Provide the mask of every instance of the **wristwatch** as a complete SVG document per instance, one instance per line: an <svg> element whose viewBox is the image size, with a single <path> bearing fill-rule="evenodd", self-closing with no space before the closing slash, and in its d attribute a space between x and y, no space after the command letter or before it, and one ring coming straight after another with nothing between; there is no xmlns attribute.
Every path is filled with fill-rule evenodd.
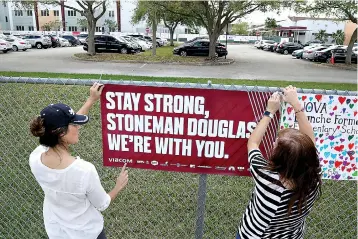
<svg viewBox="0 0 358 239"><path fill-rule="evenodd" d="M268 111L265 111L264 114L264 116L267 116L271 118L272 120L274 116L271 112Z"/></svg>

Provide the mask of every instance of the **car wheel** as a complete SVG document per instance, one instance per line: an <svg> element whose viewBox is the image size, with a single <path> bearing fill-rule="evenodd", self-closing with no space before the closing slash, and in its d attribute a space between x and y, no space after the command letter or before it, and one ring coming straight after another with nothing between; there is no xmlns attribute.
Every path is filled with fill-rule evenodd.
<svg viewBox="0 0 358 239"><path fill-rule="evenodd" d="M23 48L23 51L27 51L26 47L24 50Z"/></svg>
<svg viewBox="0 0 358 239"><path fill-rule="evenodd" d="M36 46L37 49L42 49L43 47L44 46L40 43L37 43Z"/></svg>
<svg viewBox="0 0 358 239"><path fill-rule="evenodd" d="M218 53L215 53L215 58L218 58L219 57Z"/></svg>
<svg viewBox="0 0 358 239"><path fill-rule="evenodd" d="M121 54L127 54L128 52L127 48L121 48L120 51Z"/></svg>
<svg viewBox="0 0 358 239"><path fill-rule="evenodd" d="M183 57L187 56L187 52L185 51L181 51L180 54L180 56L184 56Z"/></svg>
<svg viewBox="0 0 358 239"><path fill-rule="evenodd" d="M9 51L7 50L3 50L3 53L7 53Z"/></svg>
<svg viewBox="0 0 358 239"><path fill-rule="evenodd" d="M72 45L72 43L70 41L69 44L70 48Z"/></svg>
<svg viewBox="0 0 358 239"><path fill-rule="evenodd" d="M289 53L288 50L284 50L283 54L286 55Z"/></svg>
<svg viewBox="0 0 358 239"><path fill-rule="evenodd" d="M13 50L14 51L18 51L18 47L15 45L14 44L12 48Z"/></svg>
<svg viewBox="0 0 358 239"><path fill-rule="evenodd" d="M331 63L331 58L327 58L326 61L326 63L329 63L327 64Z"/></svg>

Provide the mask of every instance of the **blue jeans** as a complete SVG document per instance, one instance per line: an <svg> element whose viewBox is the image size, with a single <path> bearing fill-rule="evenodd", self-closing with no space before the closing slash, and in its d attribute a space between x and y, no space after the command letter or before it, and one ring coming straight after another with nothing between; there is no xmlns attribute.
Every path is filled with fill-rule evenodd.
<svg viewBox="0 0 358 239"><path fill-rule="evenodd" d="M238 231L236 238L237 239L241 239L239 232Z"/></svg>
<svg viewBox="0 0 358 239"><path fill-rule="evenodd" d="M103 229L99 236L98 235L97 239L107 239L107 237L106 237L104 229Z"/></svg>

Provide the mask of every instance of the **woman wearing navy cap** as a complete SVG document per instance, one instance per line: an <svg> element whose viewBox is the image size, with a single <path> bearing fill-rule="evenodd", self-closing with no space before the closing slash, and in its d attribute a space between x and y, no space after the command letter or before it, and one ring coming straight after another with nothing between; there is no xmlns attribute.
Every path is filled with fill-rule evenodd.
<svg viewBox="0 0 358 239"><path fill-rule="evenodd" d="M49 105L41 111L40 115L32 120L30 127L31 132L35 137L39 137L40 145L31 154L29 160L30 167L33 174L43 190L45 195L43 207L43 215L46 232L50 239L87 239L106 238L103 226L103 217L100 212L106 209L128 182L128 173L124 166L120 174L112 191L106 193L101 184L98 174L94 165L78 157L72 157L69 149L69 145L76 144L79 139L79 131L80 125L87 123L89 119L87 115L89 110L100 97L103 88L102 84L95 83L90 89L90 96L86 102L76 114L72 108L62 103Z"/></svg>

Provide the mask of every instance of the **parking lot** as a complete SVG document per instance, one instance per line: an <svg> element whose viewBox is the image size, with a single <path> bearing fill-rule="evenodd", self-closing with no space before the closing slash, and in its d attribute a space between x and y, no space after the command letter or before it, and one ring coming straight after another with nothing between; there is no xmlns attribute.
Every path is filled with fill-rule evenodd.
<svg viewBox="0 0 358 239"><path fill-rule="evenodd" d="M234 58L236 62L230 65L214 66L169 65L157 64L118 63L102 62L82 62L72 58L73 54L83 52L82 46L62 48L38 49L30 49L25 52L9 52L6 54L0 53L0 71L17 71L48 72L69 73L118 74L133 75L167 77L183 77L218 78L272 80L300 81L356 83L357 79L357 72L346 70L326 67L306 61L294 59L289 55L283 55L259 50L250 45L228 45L228 51L229 53L228 58Z"/></svg>

